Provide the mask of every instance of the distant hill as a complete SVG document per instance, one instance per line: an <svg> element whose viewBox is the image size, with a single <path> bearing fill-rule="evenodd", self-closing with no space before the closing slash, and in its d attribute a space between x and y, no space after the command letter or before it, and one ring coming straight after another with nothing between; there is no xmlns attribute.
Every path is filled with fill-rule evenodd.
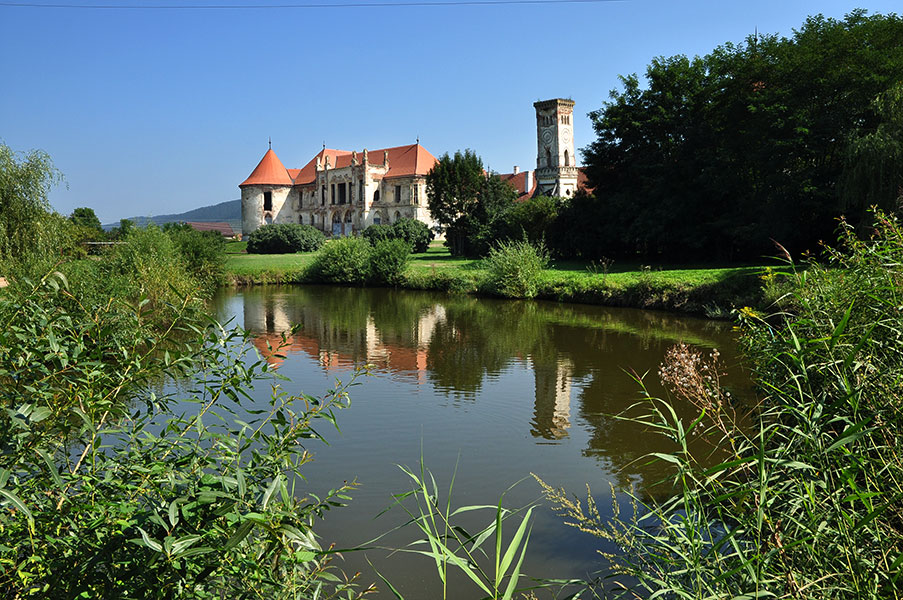
<svg viewBox="0 0 903 600"><path fill-rule="evenodd" d="M228 222L235 231L241 231L241 199L237 199L213 205L197 208L183 213L160 215L150 217L142 216L130 217L129 219L136 222L140 226L144 226L150 223L161 225L165 223L189 221L196 222ZM105 230L119 226L119 222L102 225Z"/></svg>

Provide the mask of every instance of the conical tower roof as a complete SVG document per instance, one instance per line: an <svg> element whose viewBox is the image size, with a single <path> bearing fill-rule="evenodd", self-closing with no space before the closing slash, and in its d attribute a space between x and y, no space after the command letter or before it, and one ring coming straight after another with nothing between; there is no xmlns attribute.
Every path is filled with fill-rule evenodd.
<svg viewBox="0 0 903 600"><path fill-rule="evenodd" d="M250 185L282 185L291 186L293 182L285 167L272 149L268 149L264 156L248 178L238 186L242 187Z"/></svg>

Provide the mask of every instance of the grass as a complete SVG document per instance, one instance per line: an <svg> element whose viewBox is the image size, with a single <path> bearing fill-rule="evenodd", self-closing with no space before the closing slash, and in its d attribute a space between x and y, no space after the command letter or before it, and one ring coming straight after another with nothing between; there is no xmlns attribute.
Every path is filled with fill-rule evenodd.
<svg viewBox="0 0 903 600"><path fill-rule="evenodd" d="M761 301L759 274L765 269L761 266L701 267L670 266L652 267L636 264L614 264L604 273L594 263L578 261L561 261L553 263L541 273L537 298L581 303L669 310L716 317L726 316L732 308L758 305ZM488 275L482 260L453 257L440 242L433 242L427 252L412 255L402 287L412 289L429 289L460 293L487 293L486 283ZM276 283L307 283L311 281L305 271L313 261L314 253L271 255L250 255L237 252L241 241L228 244L227 270L230 283L237 285Z"/></svg>

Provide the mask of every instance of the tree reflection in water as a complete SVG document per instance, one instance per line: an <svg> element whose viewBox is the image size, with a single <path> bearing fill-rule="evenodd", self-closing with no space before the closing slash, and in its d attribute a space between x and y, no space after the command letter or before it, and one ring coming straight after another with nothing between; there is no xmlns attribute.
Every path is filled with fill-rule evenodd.
<svg viewBox="0 0 903 600"><path fill-rule="evenodd" d="M648 484L668 476L665 466L641 458L648 453L670 451L669 442L631 422L614 418L640 399L638 386L627 373L631 370L654 373L668 346L680 341L707 348L720 347L726 365L737 365L729 324L653 312L540 302L507 301L394 290L308 286L286 287L270 286L242 291L244 326L256 334L255 345L273 365L283 361L275 351L293 324L300 325L278 354L302 353L312 358L325 372L340 373L369 362L375 369L420 385L430 384L437 396L451 397L455 402L475 403L485 385L515 364L532 371L534 395L528 434L539 444L556 444L569 436L571 427L578 426L589 433L582 455L596 459L622 485L640 481ZM746 379L743 373L732 373L724 380L742 395ZM646 381L651 393L665 394L652 375ZM684 417L694 410L674 400L675 410Z"/></svg>

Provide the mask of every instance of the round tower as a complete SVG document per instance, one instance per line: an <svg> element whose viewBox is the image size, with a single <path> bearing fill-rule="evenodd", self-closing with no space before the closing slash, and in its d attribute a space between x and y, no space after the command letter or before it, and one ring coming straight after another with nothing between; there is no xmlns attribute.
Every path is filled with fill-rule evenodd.
<svg viewBox="0 0 903 600"><path fill-rule="evenodd" d="M270 148L247 179L239 185L241 192L242 224L242 233L245 237L264 224L277 222L279 215L286 203L287 198L293 184L292 178L274 151Z"/></svg>

